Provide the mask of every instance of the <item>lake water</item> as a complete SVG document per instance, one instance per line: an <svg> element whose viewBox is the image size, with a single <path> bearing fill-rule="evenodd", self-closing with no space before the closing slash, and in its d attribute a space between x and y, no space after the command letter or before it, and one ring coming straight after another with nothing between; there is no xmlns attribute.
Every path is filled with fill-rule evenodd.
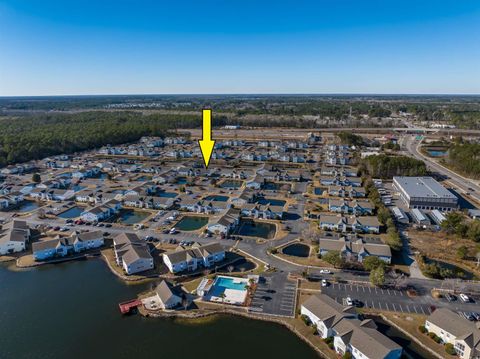
<svg viewBox="0 0 480 359"><path fill-rule="evenodd" d="M275 236L276 228L274 224L270 223L253 221L254 220L246 220L242 219L239 224L235 230L234 234L238 235L251 236L258 237L266 239L270 239Z"/></svg>
<svg viewBox="0 0 480 359"><path fill-rule="evenodd" d="M28 359L37 358L68 358L72 359L95 358L139 359L156 358L187 358L193 355L199 359L212 359L212 349L230 359L258 358L273 357L277 359L288 359L294 357L300 359L318 358L315 352L285 328L278 325L235 317L222 317L207 323L190 322L182 324L172 320L145 318L138 316L121 316L117 304L122 301L131 299L151 285L125 285L108 270L104 262L98 259L93 259L17 272L7 270L4 265L0 265L0 345L2 358Z"/></svg>
<svg viewBox="0 0 480 359"><path fill-rule="evenodd" d="M206 217L194 216L184 216L175 226L175 228L179 230L186 231L192 231L200 229L208 223L208 218Z"/></svg>

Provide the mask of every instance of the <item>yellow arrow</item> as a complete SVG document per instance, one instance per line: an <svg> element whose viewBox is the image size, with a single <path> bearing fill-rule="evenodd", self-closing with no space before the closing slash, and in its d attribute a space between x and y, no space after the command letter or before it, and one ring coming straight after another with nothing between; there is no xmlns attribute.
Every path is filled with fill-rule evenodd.
<svg viewBox="0 0 480 359"><path fill-rule="evenodd" d="M203 131L202 140L198 140L206 168L208 167L211 157L215 143L215 141L211 139L212 130L211 125L211 109L205 109L202 111L203 123Z"/></svg>

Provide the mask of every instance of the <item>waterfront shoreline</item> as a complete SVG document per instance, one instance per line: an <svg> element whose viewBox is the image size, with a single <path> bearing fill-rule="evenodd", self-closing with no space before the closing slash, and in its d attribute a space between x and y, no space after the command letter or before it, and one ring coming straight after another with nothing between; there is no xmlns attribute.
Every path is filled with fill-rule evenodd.
<svg viewBox="0 0 480 359"><path fill-rule="evenodd" d="M181 319L195 322L205 318L227 316L238 316L253 320L275 323L283 326L288 329L310 347L322 358L331 358L335 356L330 356L323 351L295 328L293 324L286 322L287 317L261 315L224 308L220 310L213 310L206 312L185 314L177 312L159 312L155 313L149 312L144 314L139 310L139 314L146 318Z"/></svg>

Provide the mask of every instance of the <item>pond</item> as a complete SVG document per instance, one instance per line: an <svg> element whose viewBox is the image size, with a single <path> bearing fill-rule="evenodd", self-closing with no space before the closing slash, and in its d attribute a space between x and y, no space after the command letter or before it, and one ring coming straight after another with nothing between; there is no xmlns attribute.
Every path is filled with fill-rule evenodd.
<svg viewBox="0 0 480 359"><path fill-rule="evenodd" d="M263 189L267 190L276 191L281 191L279 190L286 191L290 191L291 189L291 184L283 183L269 182L267 182L263 184Z"/></svg>
<svg viewBox="0 0 480 359"><path fill-rule="evenodd" d="M23 201L16 210L18 212L22 212L22 213L31 211L38 208L39 206L40 205L36 202L32 201Z"/></svg>
<svg viewBox="0 0 480 359"><path fill-rule="evenodd" d="M208 222L208 217L192 216L184 216L181 220L176 223L175 228L182 231L192 231L197 230L205 226Z"/></svg>
<svg viewBox="0 0 480 359"><path fill-rule="evenodd" d="M174 192L169 192L161 190L163 191L157 191L157 196L160 197L173 198L177 197L178 194Z"/></svg>
<svg viewBox="0 0 480 359"><path fill-rule="evenodd" d="M243 183L243 181L239 180L226 180L219 185L222 188L233 189L237 189L241 187Z"/></svg>
<svg viewBox="0 0 480 359"><path fill-rule="evenodd" d="M395 328L391 326L380 317L376 316L364 316L367 318L374 320L377 326L378 331L382 333L399 345L403 348L404 352L408 354L411 358L416 359L429 358L433 356L421 347L407 336L400 331Z"/></svg>
<svg viewBox="0 0 480 359"><path fill-rule="evenodd" d="M239 224L235 230L234 234L238 235L258 237L266 239L270 239L274 237L276 232L276 227L273 223L259 222L251 220L241 219Z"/></svg>
<svg viewBox="0 0 480 359"><path fill-rule="evenodd" d="M287 255L306 258L309 256L310 252L310 246L303 244L299 243L295 243L287 246L282 249L282 253Z"/></svg>
<svg viewBox="0 0 480 359"><path fill-rule="evenodd" d="M176 177L175 183L178 184L182 185L183 184L187 184L187 178L185 177L178 177L177 179Z"/></svg>
<svg viewBox="0 0 480 359"><path fill-rule="evenodd" d="M445 157L447 153L446 151L442 150L436 150L430 149L426 152L432 157Z"/></svg>
<svg viewBox="0 0 480 359"><path fill-rule="evenodd" d="M150 214L149 212L133 210L134 209L121 209L117 217L117 221L123 224L132 225L140 222L146 219Z"/></svg>
<svg viewBox="0 0 480 359"><path fill-rule="evenodd" d="M142 175L144 176L141 176L137 178L136 177L136 181L140 181L142 182L146 181L149 181L153 178L150 176Z"/></svg>
<svg viewBox="0 0 480 359"><path fill-rule="evenodd" d="M260 198L257 202L263 205L269 204L273 206L284 206L286 202L287 201L274 199L268 198Z"/></svg>
<svg viewBox="0 0 480 359"><path fill-rule="evenodd" d="M83 208L78 206L75 206L59 214L58 213L58 217L66 219L69 219L79 217L80 215L84 210Z"/></svg>
<svg viewBox="0 0 480 359"><path fill-rule="evenodd" d="M226 202L229 198L228 196L216 195L212 195L205 197L204 200L209 201Z"/></svg>

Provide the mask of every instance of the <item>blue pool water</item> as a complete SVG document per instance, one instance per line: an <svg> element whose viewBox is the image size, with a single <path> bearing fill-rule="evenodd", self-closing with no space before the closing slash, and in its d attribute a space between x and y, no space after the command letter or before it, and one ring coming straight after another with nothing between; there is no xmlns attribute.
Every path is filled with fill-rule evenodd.
<svg viewBox="0 0 480 359"><path fill-rule="evenodd" d="M226 289L241 290L243 291L246 290L246 283L235 283L233 278L221 277L217 277L214 284L211 289L210 294L213 296L220 297L222 293L224 293Z"/></svg>
<svg viewBox="0 0 480 359"><path fill-rule="evenodd" d="M323 189L318 187L317 186L314 190L314 194L317 195L322 195L323 193Z"/></svg>

